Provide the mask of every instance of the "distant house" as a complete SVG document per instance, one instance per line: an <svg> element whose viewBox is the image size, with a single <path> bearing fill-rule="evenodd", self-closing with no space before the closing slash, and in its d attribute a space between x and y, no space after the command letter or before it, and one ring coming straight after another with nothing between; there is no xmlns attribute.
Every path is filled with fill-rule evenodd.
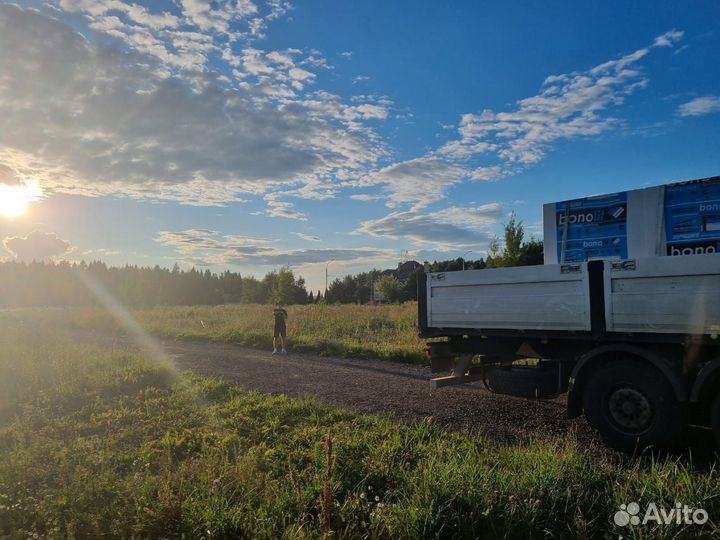
<svg viewBox="0 0 720 540"><path fill-rule="evenodd" d="M398 264L398 269L394 272L399 281L404 284L418 268L422 267L422 265L416 261L406 261Z"/></svg>
<svg viewBox="0 0 720 540"><path fill-rule="evenodd" d="M416 269L422 267L422 265L415 261L405 261L407 262L398 263L397 269L386 269L379 274L379 278L387 276L394 276L403 284L407 281Z"/></svg>
<svg viewBox="0 0 720 540"><path fill-rule="evenodd" d="M418 268L422 267L422 265L416 261L407 261L399 263L397 269L387 269L381 272L373 285L371 303L384 303L386 300L377 292L377 288L375 286L379 280L386 276L395 276L401 284L405 284L411 276Z"/></svg>

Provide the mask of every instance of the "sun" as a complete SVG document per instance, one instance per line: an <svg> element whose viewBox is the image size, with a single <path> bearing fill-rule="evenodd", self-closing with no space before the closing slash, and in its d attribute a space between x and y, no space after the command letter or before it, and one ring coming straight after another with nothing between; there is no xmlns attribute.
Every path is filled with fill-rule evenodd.
<svg viewBox="0 0 720 540"><path fill-rule="evenodd" d="M38 185L34 184L9 185L5 184L0 184L0 216L8 218L15 218L24 215L27 211L30 203L39 199L42 195L42 191Z"/></svg>

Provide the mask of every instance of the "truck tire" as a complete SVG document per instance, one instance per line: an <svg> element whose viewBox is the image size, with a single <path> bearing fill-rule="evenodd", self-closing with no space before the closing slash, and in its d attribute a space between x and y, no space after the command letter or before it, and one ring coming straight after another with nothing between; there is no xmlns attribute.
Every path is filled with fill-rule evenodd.
<svg viewBox="0 0 720 540"><path fill-rule="evenodd" d="M590 425L597 429L607 443L617 449L630 452L650 446L662 448L674 448L678 443L685 429L684 413L680 403L676 400L672 387L663 374L651 365L643 362L629 359L609 362L591 373L584 389L582 398L584 413Z"/></svg>
<svg viewBox="0 0 720 540"><path fill-rule="evenodd" d="M720 449L720 393L714 399L711 405L710 412L710 424L717 448Z"/></svg>
<svg viewBox="0 0 720 540"><path fill-rule="evenodd" d="M512 396L528 398L546 398L556 395L558 383L558 374L556 366L548 367L542 365L539 367L517 366L506 368L497 368L489 370L486 375L486 381L493 392Z"/></svg>

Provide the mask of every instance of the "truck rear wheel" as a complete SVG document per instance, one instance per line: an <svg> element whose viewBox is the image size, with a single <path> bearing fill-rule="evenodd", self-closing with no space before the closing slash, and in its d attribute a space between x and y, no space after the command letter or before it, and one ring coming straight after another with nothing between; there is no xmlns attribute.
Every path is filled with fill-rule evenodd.
<svg viewBox="0 0 720 540"><path fill-rule="evenodd" d="M585 415L591 425L598 430L608 444L621 450L632 451L649 446L668 448L674 447L684 431L685 425L681 406L676 399L671 386L662 373L649 364L633 360L613 361L601 366L590 374L583 393L583 406Z"/></svg>

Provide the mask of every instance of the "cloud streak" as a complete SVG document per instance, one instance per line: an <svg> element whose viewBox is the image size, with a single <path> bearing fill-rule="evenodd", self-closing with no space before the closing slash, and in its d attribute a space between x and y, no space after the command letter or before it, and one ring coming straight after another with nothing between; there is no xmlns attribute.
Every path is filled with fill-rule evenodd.
<svg viewBox="0 0 720 540"><path fill-rule="evenodd" d="M385 261L396 256L396 251L366 247L352 248L311 248L287 249L268 245L271 240L240 236L220 235L217 231L201 229L192 229L183 231L161 231L155 240L159 244L170 247L192 264L201 265L220 265L237 264L264 266L274 266L279 265L302 266L326 262L330 260L361 264L370 264L374 261Z"/></svg>
<svg viewBox="0 0 720 540"><path fill-rule="evenodd" d="M501 204L493 203L475 207L451 207L439 211L422 214L414 212L394 212L380 219L365 221L354 233L359 234L367 234L374 237L396 240L401 239L408 239L417 246L443 251L448 251L472 247L483 250L492 237L490 233L491 226L497 223L502 213Z"/></svg>
<svg viewBox="0 0 720 540"><path fill-rule="evenodd" d="M720 96L702 96L694 99L681 105L678 109L679 116L684 117L701 116L720 112Z"/></svg>
<svg viewBox="0 0 720 540"><path fill-rule="evenodd" d="M500 112L487 109L478 114L469 113L462 116L458 130L460 138L449 142L439 149L439 153L449 158L464 160L479 156L498 158L506 171L517 170L535 164L544 158L553 143L560 140L599 135L622 122L606 113L610 108L623 104L628 96L647 85L647 80L639 67L639 62L655 48L671 47L683 37L683 32L672 30L655 38L652 45L637 50L618 59L605 62L586 71L550 76L546 78L538 94L518 101L512 110Z"/></svg>
<svg viewBox="0 0 720 540"><path fill-rule="evenodd" d="M303 234L305 233L295 232L294 232L290 234L292 234L303 240L311 242L320 242L322 241L318 236Z"/></svg>

